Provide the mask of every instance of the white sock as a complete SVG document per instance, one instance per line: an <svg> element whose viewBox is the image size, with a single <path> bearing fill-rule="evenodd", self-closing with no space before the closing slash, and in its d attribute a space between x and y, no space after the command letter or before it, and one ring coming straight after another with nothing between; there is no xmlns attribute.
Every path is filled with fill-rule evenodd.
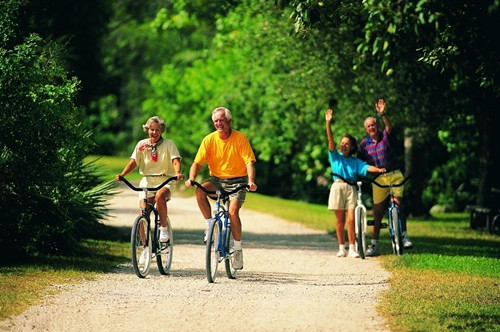
<svg viewBox="0 0 500 332"><path fill-rule="evenodd" d="M235 239L234 244L234 250L242 250L241 239L240 241L236 241Z"/></svg>
<svg viewBox="0 0 500 332"><path fill-rule="evenodd" d="M212 222L212 218L208 218L210 219L206 219L207 229L210 225L211 220Z"/></svg>
<svg viewBox="0 0 500 332"><path fill-rule="evenodd" d="M373 245L379 246L378 245L378 240L373 240L372 238L371 243Z"/></svg>
<svg viewBox="0 0 500 332"><path fill-rule="evenodd" d="M343 244L339 244L339 251L344 251L345 249L345 245Z"/></svg>
<svg viewBox="0 0 500 332"><path fill-rule="evenodd" d="M354 251L355 245L353 244L349 244L349 251Z"/></svg>

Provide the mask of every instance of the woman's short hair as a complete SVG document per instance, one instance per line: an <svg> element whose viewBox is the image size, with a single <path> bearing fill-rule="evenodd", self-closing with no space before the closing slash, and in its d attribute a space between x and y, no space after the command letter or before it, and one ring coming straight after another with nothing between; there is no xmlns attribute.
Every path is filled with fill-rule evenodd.
<svg viewBox="0 0 500 332"><path fill-rule="evenodd" d="M221 110L225 112L225 118L226 118L228 122L232 121L232 117L231 112L230 110L224 107L216 107L212 112L212 121L214 118L214 116L216 112L221 111Z"/></svg>
<svg viewBox="0 0 500 332"><path fill-rule="evenodd" d="M349 155L353 155L357 153L358 148L358 144L357 141L352 135L348 134L345 134L341 137L344 138L348 138L351 144L352 148L349 153Z"/></svg>
<svg viewBox="0 0 500 332"><path fill-rule="evenodd" d="M162 133L166 131L166 125L164 120L158 116L152 116L154 117L150 117L142 127L143 127L143 131L147 134L151 124L155 123L160 125L160 128Z"/></svg>

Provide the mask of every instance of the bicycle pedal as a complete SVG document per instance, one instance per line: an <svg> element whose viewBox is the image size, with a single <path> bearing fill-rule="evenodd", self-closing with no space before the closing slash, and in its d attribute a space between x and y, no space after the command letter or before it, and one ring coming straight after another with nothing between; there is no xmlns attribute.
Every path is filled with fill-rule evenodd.
<svg viewBox="0 0 500 332"><path fill-rule="evenodd" d="M367 220L367 225L369 226L373 226L374 224L374 220Z"/></svg>
<svg viewBox="0 0 500 332"><path fill-rule="evenodd" d="M379 228L387 228L388 226L388 224L386 223L381 223L381 227Z"/></svg>

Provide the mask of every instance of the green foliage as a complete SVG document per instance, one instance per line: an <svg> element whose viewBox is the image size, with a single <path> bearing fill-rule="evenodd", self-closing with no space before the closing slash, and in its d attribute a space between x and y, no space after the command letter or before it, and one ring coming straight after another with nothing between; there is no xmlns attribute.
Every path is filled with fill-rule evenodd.
<svg viewBox="0 0 500 332"><path fill-rule="evenodd" d="M18 36L11 27L15 26L15 16L16 2L3 3L0 12L12 14L3 18L0 34L6 42L0 45L0 149L0 204L3 231L0 237L0 248L10 253L7 258L13 259L20 255L35 255L52 252L65 253L76 251L85 230L98 223L98 219L105 215L104 196L110 185L98 186L99 180L91 166L82 164L83 159L93 145L89 138L90 134L83 129L77 119L78 112L74 102L79 82L74 78L69 78L59 58L60 50L57 45L45 43L38 35Z"/></svg>

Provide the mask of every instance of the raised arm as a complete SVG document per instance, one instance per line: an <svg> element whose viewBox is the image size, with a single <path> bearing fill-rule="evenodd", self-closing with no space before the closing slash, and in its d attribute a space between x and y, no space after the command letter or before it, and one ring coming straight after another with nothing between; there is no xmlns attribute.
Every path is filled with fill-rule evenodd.
<svg viewBox="0 0 500 332"><path fill-rule="evenodd" d="M383 99L379 99L377 103L375 104L375 108L378 114L379 114L383 121L385 126L385 130L389 133L391 133L392 129L392 124L387 115L385 112L386 103L385 102Z"/></svg>
<svg viewBox="0 0 500 332"><path fill-rule="evenodd" d="M331 125L333 120L333 111L332 109L328 109L325 113L326 127L326 131L328 143L328 147L329 151L334 151L335 148L335 144L332 131L331 129Z"/></svg>

